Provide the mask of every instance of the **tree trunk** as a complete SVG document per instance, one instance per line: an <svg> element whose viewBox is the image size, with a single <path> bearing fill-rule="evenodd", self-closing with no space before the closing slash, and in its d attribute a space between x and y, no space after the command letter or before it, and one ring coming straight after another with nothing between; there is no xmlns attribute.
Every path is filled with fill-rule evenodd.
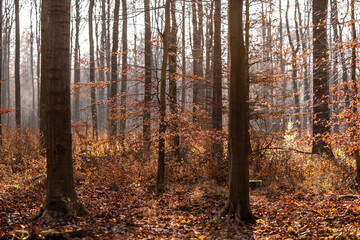
<svg viewBox="0 0 360 240"><path fill-rule="evenodd" d="M215 0L214 28L214 38L213 73L214 84L213 89L213 97L212 101L213 105L213 129L217 131L222 131L222 110L223 106L222 101L222 62L221 39L221 0ZM222 159L223 155L222 141L220 140L215 143L213 147L214 149L214 156L219 159Z"/></svg>
<svg viewBox="0 0 360 240"><path fill-rule="evenodd" d="M111 57L111 85L110 100L109 98L110 104L110 111L109 109L110 115L110 136L112 137L116 135L117 133L117 112L116 107L117 109L117 104L118 98L117 100L118 80L118 60L117 62L118 55L119 27L119 18L120 0L116 0L115 3L114 17L113 32L113 45Z"/></svg>
<svg viewBox="0 0 360 240"><path fill-rule="evenodd" d="M90 50L89 48L90 56L90 80L91 110L91 117L93 125L93 136L96 140L98 137L98 127L97 114L96 93L96 89L94 85L95 83L95 56L94 49L93 28L93 18L94 4L94 0L90 0L89 9L89 39L90 45L89 43Z"/></svg>
<svg viewBox="0 0 360 240"><path fill-rule="evenodd" d="M15 43L16 47L15 52L15 107L16 121L16 125L17 127L21 127L21 106L20 85L20 28L19 7L19 0L15 0L15 14L16 34L16 38Z"/></svg>
<svg viewBox="0 0 360 240"><path fill-rule="evenodd" d="M33 124L35 123L36 111L35 96L36 96L35 92L35 88L34 69L34 63L33 58L34 58L33 54L34 50L34 42L33 23L33 17L32 19L33 11L33 2L31 2L30 11L30 54L30 76L32 87L32 110L31 123Z"/></svg>
<svg viewBox="0 0 360 240"><path fill-rule="evenodd" d="M291 34L290 30L288 13L289 11L290 5L289 0L287 1L286 20L286 25L288 36L289 43L291 48L291 59L292 73L291 77L293 85L294 106L295 121L295 125L297 128L300 123L300 116L299 118L300 110L300 104L298 92L299 92L297 78L297 53L299 49L299 36L298 31L296 32L297 36L297 41L296 48L294 45ZM297 28L297 22L295 17L296 30ZM295 8L295 12L296 14L296 10Z"/></svg>
<svg viewBox="0 0 360 240"><path fill-rule="evenodd" d="M198 116L199 110L204 110L204 93L203 84L201 83L203 75L203 67L202 60L203 62L202 45L203 33L202 28L203 30L202 21L202 0L192 1L192 13L193 35L193 51L192 49L193 55L193 72L194 76L193 85L193 122L199 122Z"/></svg>
<svg viewBox="0 0 360 240"><path fill-rule="evenodd" d="M161 193L165 191L165 143L166 121L165 122L166 114L166 77L168 61L168 49L169 45L168 43L169 39L170 19L170 0L166 0L165 11L165 24L164 33L162 34L163 46L163 52L161 72L160 87L160 115L159 138L159 143L158 162L157 177L156 188L156 192Z"/></svg>
<svg viewBox="0 0 360 240"><path fill-rule="evenodd" d="M186 37L185 20L185 4L186 4L185 0L183 0L182 11L182 82L181 87L182 85L181 92L181 104L184 109L185 109L186 99L186 87L185 83L186 67L186 39L185 41Z"/></svg>
<svg viewBox="0 0 360 240"><path fill-rule="evenodd" d="M152 57L151 36L151 32L150 9L150 0L144 0L145 22L145 76L144 99L143 123L143 136L144 154L145 152L144 160L148 160L150 156L151 138L150 134L151 130L151 111L150 107L151 103L152 81Z"/></svg>
<svg viewBox="0 0 360 240"><path fill-rule="evenodd" d="M329 145L321 138L330 132L330 125L329 127L330 113L328 100L329 94L329 78L328 74L329 70L328 63L329 61L327 39L327 0L313 0L313 77L313 139L314 137L313 143L312 152L320 154L325 153L330 156L333 156Z"/></svg>
<svg viewBox="0 0 360 240"><path fill-rule="evenodd" d="M254 223L255 221L250 209L249 190L249 163L248 159L249 147L249 105L247 101L248 90L246 80L246 68L245 64L246 58L246 53L243 34L243 22L242 18L243 8L243 1L234 0L230 0L229 15L229 21L231 61L230 86L230 105L229 128L230 162L230 185L228 201L222 214L234 214L240 220L245 222Z"/></svg>
<svg viewBox="0 0 360 240"><path fill-rule="evenodd" d="M333 58L334 81L332 82L336 85L339 84L339 72L338 68L339 64L339 55L341 51L339 43L341 42L340 37L338 31L338 9L337 0L331 0L331 12L330 19L334 34L333 39L334 43ZM335 123L333 128L335 133L338 133L339 129L339 124L336 124L337 119L335 119L334 122ZM335 104L333 107L333 110L335 114L339 114L338 113L339 106Z"/></svg>
<svg viewBox="0 0 360 240"><path fill-rule="evenodd" d="M74 83L76 91L75 90L74 97L74 105L73 109L74 113L74 117L73 121L78 122L80 121L80 98L79 94L80 90L80 80L81 76L80 61L80 48L79 41L80 21L80 8L79 1L81 0L76 0L75 5L76 16L75 21L75 39L74 60Z"/></svg>
<svg viewBox="0 0 360 240"><path fill-rule="evenodd" d="M2 7L3 2L4 1L0 0L0 108L2 109L4 108L4 104L2 100L2 91L3 85L2 83L4 78L3 77L3 5ZM0 114L0 148L2 145L2 137L3 139L2 130L2 115L4 114Z"/></svg>
<svg viewBox="0 0 360 240"><path fill-rule="evenodd" d="M127 54L128 50L127 41L127 5L126 0L122 0L123 23L122 36L122 43L123 47L122 54L122 72L121 93L121 110L120 129L121 133L125 133L126 129L126 112L127 84L127 77L128 71Z"/></svg>
<svg viewBox="0 0 360 240"><path fill-rule="evenodd" d="M43 93L42 100L46 108L46 126L47 158L47 190L43 216L56 217L64 216L83 215L86 211L78 200L74 185L73 165L72 154L71 119L70 96L70 45L70 0L57 1L43 0L43 8L44 13L47 17L47 21L43 23L43 30L45 30L47 43L46 45L47 49L43 52L43 58L42 66L46 65L47 74L42 75L42 81L47 86Z"/></svg>
<svg viewBox="0 0 360 240"><path fill-rule="evenodd" d="M171 16L172 22L171 31L169 39L170 46L169 47L169 105L172 116L171 121L171 129L173 137L172 140L173 155L176 161L180 162L180 141L178 125L178 121L177 92L177 81L178 77L177 70L177 33L178 29L176 21L176 0L171 0Z"/></svg>

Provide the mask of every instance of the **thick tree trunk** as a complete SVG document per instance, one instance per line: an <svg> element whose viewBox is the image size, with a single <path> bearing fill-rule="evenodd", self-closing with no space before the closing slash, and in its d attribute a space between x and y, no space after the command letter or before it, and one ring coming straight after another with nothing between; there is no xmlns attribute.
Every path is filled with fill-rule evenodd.
<svg viewBox="0 0 360 240"><path fill-rule="evenodd" d="M83 215L86 211L79 202L75 191L74 184L72 153L71 122L70 95L70 50L69 45L70 39L70 0L57 1L43 0L43 8L44 13L47 17L47 23L43 22L47 41L46 50L42 51L43 55L42 67L46 64L47 74L42 75L42 80L46 85L42 96L42 100L46 108L46 126L47 158L47 191L43 215L44 216L56 217L74 215Z"/></svg>
<svg viewBox="0 0 360 240"><path fill-rule="evenodd" d="M117 109L116 111L117 105L117 101L118 101L117 97L118 83L118 48L119 50L118 44L119 38L118 40L119 34L119 18L120 0L116 0L115 3L114 17L113 32L113 45L111 57L111 85L110 100L109 98L110 104L110 111L109 109L110 115L110 136L112 137L116 135L117 133Z"/></svg>
<svg viewBox="0 0 360 240"><path fill-rule="evenodd" d="M122 17L123 21L122 38L122 43L123 47L122 52L122 72L121 93L121 110L120 129L121 133L125 133L126 129L126 111L127 105L126 107L127 89L127 75L128 70L127 53L128 49L127 42L128 41L127 36L127 5L126 0L122 0L122 11L123 15Z"/></svg>
<svg viewBox="0 0 360 240"><path fill-rule="evenodd" d="M165 143L166 121L165 122L166 114L166 77L168 62L169 33L170 27L170 0L166 0L165 11L165 24L164 33L162 34L163 46L163 52L161 72L160 87L160 115L159 138L159 143L158 162L157 177L156 188L156 192L161 193L165 191Z"/></svg>
<svg viewBox="0 0 360 240"><path fill-rule="evenodd" d="M143 136L144 154L145 152L144 160L148 160L149 156L150 156L151 138L150 134L151 130L151 111L150 107L151 103L152 87L152 57L151 36L151 32L150 9L150 0L144 0L145 22L145 77L144 100L143 123Z"/></svg>
<svg viewBox="0 0 360 240"><path fill-rule="evenodd" d="M329 127L330 113L328 100L329 94L329 80L328 69L329 71L328 63L329 61L327 39L327 5L327 0L313 0L313 48L313 122L313 142L312 153L325 153L330 156L333 156L329 145L321 138L328 133L330 133L330 125Z"/></svg>
<svg viewBox="0 0 360 240"><path fill-rule="evenodd" d="M90 0L89 9L89 39L90 45L89 43L90 50L89 48L90 56L90 81L91 113L91 117L93 125L93 136L96 140L98 137L98 127L97 114L96 93L96 89L94 85L95 83L95 56L94 49L93 28L93 18L94 4L94 0Z"/></svg>
<svg viewBox="0 0 360 240"><path fill-rule="evenodd" d="M245 64L246 58L246 53L243 35L243 21L242 19L243 1L230 0L229 14L230 46L231 56L230 91L230 105L229 128L230 162L230 182L229 197L223 214L234 214L240 220L246 222L254 223L255 221L250 209L249 190L249 163L248 159L249 147L249 105L247 101L248 90L246 80L246 68Z"/></svg>

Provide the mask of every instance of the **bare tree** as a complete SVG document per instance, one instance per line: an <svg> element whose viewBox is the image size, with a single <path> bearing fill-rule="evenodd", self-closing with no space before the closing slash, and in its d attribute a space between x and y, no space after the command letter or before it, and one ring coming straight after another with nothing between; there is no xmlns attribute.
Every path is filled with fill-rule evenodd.
<svg viewBox="0 0 360 240"><path fill-rule="evenodd" d="M123 25L122 32L122 72L121 93L121 104L120 102L121 109L120 113L121 117L120 122L120 130L123 134L126 130L126 107L127 89L127 85L128 63L128 56L127 51L128 53L127 34L127 5L126 0L122 0L122 21Z"/></svg>
<svg viewBox="0 0 360 240"><path fill-rule="evenodd" d="M231 61L230 86L230 105L229 128L230 171L230 186L228 200L222 214L235 214L237 218L245 222L255 223L255 219L250 209L249 198L249 163L248 159L249 147L249 105L247 101L248 89L246 81L246 53L243 32L243 21L242 17L243 9L243 1L234 0L230 0L229 13L229 21Z"/></svg>
<svg viewBox="0 0 360 240"><path fill-rule="evenodd" d="M144 100L143 123L143 137L144 151L146 155L150 152L151 140L150 134L151 128L151 114L150 105L151 101L152 77L152 61L151 38L151 32L150 9L150 0L144 0L145 22L145 87Z"/></svg>
<svg viewBox="0 0 360 240"><path fill-rule="evenodd" d="M15 43L16 47L15 52L15 105L16 123L17 127L21 127L21 106L20 85L20 27L19 6L19 0L15 0L15 16L16 34L15 32L16 38Z"/></svg>
<svg viewBox="0 0 360 240"><path fill-rule="evenodd" d="M165 7L165 26L164 31L162 35L163 45L163 52L161 72L160 87L160 115L159 138L159 143L158 164L157 177L156 188L156 192L161 193L165 191L165 140L166 124L165 120L166 116L166 77L168 62L169 31L170 29L170 0L166 0Z"/></svg>
<svg viewBox="0 0 360 240"><path fill-rule="evenodd" d="M119 18L120 0L116 0L115 3L114 15L113 34L113 44L111 58L111 83L110 102L109 106L110 108L108 112L110 112L110 136L115 136L117 133L117 123L116 118L117 112L116 107L117 109L117 101L118 79L118 61L117 61L119 46L118 48L119 34Z"/></svg>
<svg viewBox="0 0 360 240"><path fill-rule="evenodd" d="M42 215L47 216L54 217L74 215L84 215L86 211L79 201L75 191L74 182L72 152L71 121L70 94L70 63L69 59L70 55L70 0L57 1L43 0L43 5L42 10L47 16L48 21L44 22L42 27L45 31L47 43L45 52L43 50L42 66L46 65L47 74L42 75L42 81L46 86L42 95L42 100L46 109L45 116L46 123L47 169L47 189L46 198Z"/></svg>
<svg viewBox="0 0 360 240"><path fill-rule="evenodd" d="M312 149L313 153L325 153L331 156L333 156L329 145L323 140L323 136L330 132L329 119L330 121L330 113L328 100L329 92L329 77L328 73L329 68L328 63L329 61L327 39L327 0L313 0L313 65L314 63L313 70L313 136L314 140Z"/></svg>

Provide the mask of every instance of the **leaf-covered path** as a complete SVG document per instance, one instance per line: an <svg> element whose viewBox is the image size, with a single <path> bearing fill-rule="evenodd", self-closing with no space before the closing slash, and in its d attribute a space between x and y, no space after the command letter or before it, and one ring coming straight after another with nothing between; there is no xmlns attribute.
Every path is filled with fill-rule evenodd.
<svg viewBox="0 0 360 240"><path fill-rule="evenodd" d="M82 217L68 218L60 220L40 220L34 221L30 218L39 210L44 198L44 189L39 185L26 187L12 186L5 186L1 189L0 212L0 238L5 239L11 239L16 230L23 230L31 235L35 239L44 239L41 235L42 231L51 229L66 233L77 232L83 232L83 239L299 239L360 238L360 208L359 199L355 197L341 198L334 194L300 194L294 195L279 192L270 194L266 189L250 193L253 212L259 218L256 225L245 226L227 218L223 219L217 218L216 214L221 210L225 202L226 190L212 183L197 185L183 185L171 186L169 191L162 195L155 195L151 186L144 184L134 184L125 188L85 187L79 187L79 193L81 200L90 212L90 216Z"/></svg>

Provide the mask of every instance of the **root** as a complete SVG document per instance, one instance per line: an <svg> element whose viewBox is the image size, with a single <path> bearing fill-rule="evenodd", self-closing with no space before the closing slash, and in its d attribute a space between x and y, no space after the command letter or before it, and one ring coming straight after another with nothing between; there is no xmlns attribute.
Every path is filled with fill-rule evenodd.
<svg viewBox="0 0 360 240"><path fill-rule="evenodd" d="M254 215L251 213L250 209L243 209L242 211L240 204L236 204L236 207L228 200L225 205L225 206L221 212L220 215L222 217L229 216L235 218L235 220L237 223L242 225L243 223L248 224L254 224L256 223L256 219Z"/></svg>

